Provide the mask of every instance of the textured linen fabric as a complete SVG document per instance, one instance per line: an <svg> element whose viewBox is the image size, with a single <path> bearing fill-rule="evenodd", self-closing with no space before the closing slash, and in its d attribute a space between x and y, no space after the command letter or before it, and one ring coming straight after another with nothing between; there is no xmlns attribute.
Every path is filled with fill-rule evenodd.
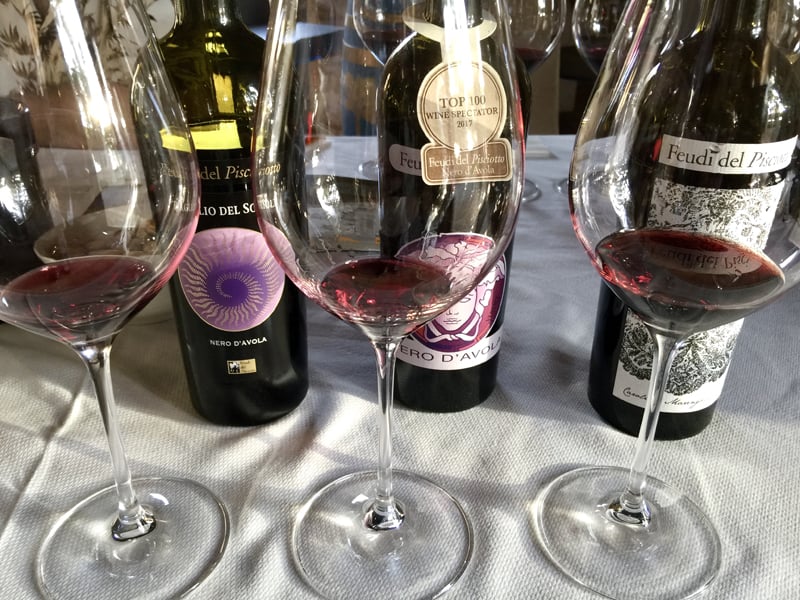
<svg viewBox="0 0 800 600"><path fill-rule="evenodd" d="M442 485L462 502L475 528L475 551L466 573L446 597L470 600L541 599L591 599L597 596L566 579L549 563L533 538L529 512L533 497L553 478L574 466L602 464L629 466L634 440L603 423L587 402L586 386L599 280L571 230L566 199L552 188L567 173L572 137L534 138L528 172L543 190L543 197L522 207L515 242L497 389L485 403L464 413L436 415L396 408L395 467L416 472ZM297 410L273 424L248 428L217 427L200 419L190 405L173 322L136 318L119 337L112 353L112 371L124 437L134 476L190 477L212 489L226 505L231 517L231 539L217 570L190 596L194 599L316 599L293 567L289 545L292 520L302 503L322 486L345 473L372 468L378 451L375 360L362 334L309 304L310 391ZM649 472L685 491L707 512L721 534L723 569L704 598L716 600L795 599L800 592L800 517L794 508L800 489L799 289L746 320L716 415L706 432L686 441L658 442ZM55 342L0 325L0 598L38 599L33 564L40 544L56 519L86 495L111 483L110 462L99 414L84 368L71 351ZM552 151L554 158L542 158L541 145Z"/></svg>

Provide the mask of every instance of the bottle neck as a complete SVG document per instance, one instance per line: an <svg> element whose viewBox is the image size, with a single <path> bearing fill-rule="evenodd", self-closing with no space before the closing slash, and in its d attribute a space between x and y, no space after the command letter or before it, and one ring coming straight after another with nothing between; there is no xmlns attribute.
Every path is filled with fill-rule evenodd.
<svg viewBox="0 0 800 600"><path fill-rule="evenodd" d="M241 19L235 4L235 0L177 0L175 4L176 12L176 25L205 24L223 26L235 22L239 22Z"/></svg>
<svg viewBox="0 0 800 600"><path fill-rule="evenodd" d="M424 15L426 21L438 26L459 29L464 29L474 27L481 24L483 20L482 13L481 0L426 0Z"/></svg>

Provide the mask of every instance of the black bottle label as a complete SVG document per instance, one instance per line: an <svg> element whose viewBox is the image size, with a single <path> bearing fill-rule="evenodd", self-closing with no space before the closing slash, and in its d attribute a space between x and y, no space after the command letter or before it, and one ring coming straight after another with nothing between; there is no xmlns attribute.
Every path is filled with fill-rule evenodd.
<svg viewBox="0 0 800 600"><path fill-rule="evenodd" d="M778 177L776 183L754 187L709 188L691 185L668 176L672 168L689 173L709 173L736 177L775 173L789 166L796 146L797 137L778 142L760 144L717 143L663 135L654 152L654 157L664 170L655 181L647 219L649 227L666 227L707 233L759 248L764 248L774 215L785 189L785 179ZM690 336L676 357L666 388L663 413L685 413L698 411L711 405L720 397L730 361L743 320ZM652 342L644 324L629 311L624 326L612 393L618 398L635 406L644 407L651 373L653 350ZM729 265L714 265L716 261L731 261L729 256L687 252L682 259L689 268L729 270ZM748 211L741 211L742 206L750 207Z"/></svg>
<svg viewBox="0 0 800 600"><path fill-rule="evenodd" d="M499 352L502 338L502 327L495 327L505 294L506 270L506 258L502 256L495 266L479 284L459 302L433 320L411 334L402 341L397 354L399 359L412 365L434 370L451 371L482 365Z"/></svg>

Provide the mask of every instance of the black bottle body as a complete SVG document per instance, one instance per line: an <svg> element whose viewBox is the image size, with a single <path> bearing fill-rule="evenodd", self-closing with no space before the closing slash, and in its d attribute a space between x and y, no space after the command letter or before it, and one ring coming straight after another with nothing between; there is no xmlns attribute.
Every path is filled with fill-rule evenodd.
<svg viewBox="0 0 800 600"><path fill-rule="evenodd" d="M640 184L635 192L651 199L635 217L637 227L664 228L700 232L732 240L754 248L765 248L772 223L795 177L798 115L791 102L776 102L776 98L796 98L800 93L789 63L769 42L749 37L750 28L736 29L737 4L710 5L711 9L721 11L712 22L720 31L708 26L663 56L658 77L652 79L639 111L637 143L629 159ZM653 347L645 327L604 284L600 293L591 363L588 396L593 407L609 423L631 435L638 435L651 368ZM723 386L742 320L689 336L676 358L666 384L665 400L656 431L656 439L680 439L700 433L711 421ZM755 3L757 17L766 19L765 5ZM706 68L687 71L685 64L704 64Z"/></svg>
<svg viewBox="0 0 800 600"><path fill-rule="evenodd" d="M228 185L204 178L201 185L201 216L193 244L170 284L175 316L191 398L196 410L211 422L228 425L252 425L268 422L286 414L298 406L307 392L307 339L304 298L274 262L266 247L253 214L248 180L234 189L220 190ZM249 154L249 148L240 152L197 150L203 178L237 169L249 170L249 156L232 158L230 154ZM264 302L272 304L277 294L280 298L266 319L251 327L242 328L250 320L257 322ZM186 264L193 260L197 266L191 271ZM271 262L266 270L260 263Z"/></svg>
<svg viewBox="0 0 800 600"><path fill-rule="evenodd" d="M473 225L481 219L492 219L490 214L464 216L450 206L460 201L481 205L480 198L466 199L469 195L489 194L501 198L512 191L507 181L444 181L437 185L424 180L419 171L420 150L432 140L426 134L414 109L428 76L449 60L463 60L462 56L445 58L440 43L419 33L405 42L387 62L382 87L384 99L380 144L381 160L384 166L384 207L381 235L384 252L391 253L420 233L414 229L414 215L441 214L443 219L449 219L449 230L458 231L460 219L466 219L464 230L481 230ZM397 352L394 397L398 403L420 411L453 412L467 409L482 403L494 390L497 378L505 303L512 252L511 243L504 255L482 282L459 303L403 340ZM523 122L527 125L530 94L530 84L521 62L514 54L518 66ZM479 40L480 50L474 53L489 65L500 58L500 52L491 38ZM479 27L482 22L479 2L465 0L468 26ZM431 23L441 22L440 7L435 0L426 3L419 16ZM439 204L446 208L440 211L419 210L420 206ZM501 83L508 95L512 87L507 80ZM500 137L508 137L507 122ZM413 64L414 69L403 69L402 64ZM399 226L395 229L392 224L393 213Z"/></svg>
<svg viewBox="0 0 800 600"><path fill-rule="evenodd" d="M250 177L252 124L260 77L263 42L236 19L216 23L220 9L230 10L226 2L203 0L203 15L197 15L198 5L182 14L188 20L178 27L161 43L166 65L184 107L198 154L201 180L201 214L193 244L169 284L191 398L196 410L211 422L227 425L254 425L274 420L298 406L307 393L307 339L304 299L272 258L260 233L254 209Z"/></svg>

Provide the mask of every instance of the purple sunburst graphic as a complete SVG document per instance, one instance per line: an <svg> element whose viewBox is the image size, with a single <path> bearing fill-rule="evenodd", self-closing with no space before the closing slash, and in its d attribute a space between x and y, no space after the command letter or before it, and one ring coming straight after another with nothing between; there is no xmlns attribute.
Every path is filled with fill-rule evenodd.
<svg viewBox="0 0 800 600"><path fill-rule="evenodd" d="M197 315L208 324L220 330L233 332L248 330L264 322L274 311L282 295L284 283L284 273L270 252L260 232L239 228L218 228L198 232L178 269L179 282L187 301Z"/></svg>

